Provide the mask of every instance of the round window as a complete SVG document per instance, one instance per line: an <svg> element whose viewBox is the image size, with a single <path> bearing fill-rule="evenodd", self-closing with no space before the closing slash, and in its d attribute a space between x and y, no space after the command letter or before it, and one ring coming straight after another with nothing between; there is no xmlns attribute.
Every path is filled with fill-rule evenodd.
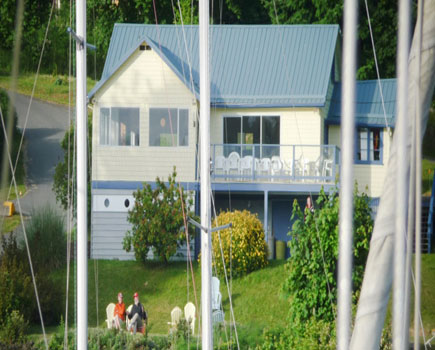
<svg viewBox="0 0 435 350"><path fill-rule="evenodd" d="M128 208L130 204L130 203L129 199L125 199L125 200L124 204L126 208Z"/></svg>
<svg viewBox="0 0 435 350"><path fill-rule="evenodd" d="M108 198L106 198L104 202L104 206L107 208L108 206L109 208L110 202Z"/></svg>

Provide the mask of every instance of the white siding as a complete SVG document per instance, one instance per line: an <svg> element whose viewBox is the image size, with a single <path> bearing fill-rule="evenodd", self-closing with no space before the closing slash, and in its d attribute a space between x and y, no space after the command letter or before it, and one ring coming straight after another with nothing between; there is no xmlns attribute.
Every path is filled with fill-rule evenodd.
<svg viewBox="0 0 435 350"><path fill-rule="evenodd" d="M97 93L93 101L94 106L93 123L93 180L108 181L154 181L157 176L166 178L172 172L173 166L177 167L178 181L195 181L196 122L196 106L194 97L184 84L160 58L154 51L143 51L137 50ZM140 108L140 143L139 147L125 146L99 146L99 107L135 107ZM189 110L189 131L188 147L149 147L149 109L153 107L170 107L185 108Z"/></svg>
<svg viewBox="0 0 435 350"><path fill-rule="evenodd" d="M355 179L358 183L359 191L363 191L371 197L380 197L387 172L387 166L392 138L388 135L388 131L384 128L383 133L383 164L354 164L354 173ZM340 128L339 126L329 126L329 144L340 146L341 141ZM368 187L368 190L365 188Z"/></svg>

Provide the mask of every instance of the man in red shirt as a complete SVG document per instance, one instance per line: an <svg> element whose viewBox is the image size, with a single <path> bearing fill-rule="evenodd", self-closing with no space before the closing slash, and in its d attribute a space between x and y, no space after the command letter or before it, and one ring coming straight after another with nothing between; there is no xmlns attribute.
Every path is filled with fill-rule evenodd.
<svg viewBox="0 0 435 350"><path fill-rule="evenodd" d="M113 322L115 328L121 330L124 324L125 320L125 305L123 301L123 297L122 292L118 293L118 303L115 305Z"/></svg>

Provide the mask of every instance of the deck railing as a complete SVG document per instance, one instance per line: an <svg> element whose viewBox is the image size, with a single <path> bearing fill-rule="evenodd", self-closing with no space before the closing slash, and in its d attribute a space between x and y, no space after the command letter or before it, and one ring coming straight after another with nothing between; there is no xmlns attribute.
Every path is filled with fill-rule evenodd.
<svg viewBox="0 0 435 350"><path fill-rule="evenodd" d="M334 183L338 169L340 154L340 149L334 145L273 145L247 144L243 145L237 144L212 144L211 148L212 172L212 181L251 182L309 182Z"/></svg>

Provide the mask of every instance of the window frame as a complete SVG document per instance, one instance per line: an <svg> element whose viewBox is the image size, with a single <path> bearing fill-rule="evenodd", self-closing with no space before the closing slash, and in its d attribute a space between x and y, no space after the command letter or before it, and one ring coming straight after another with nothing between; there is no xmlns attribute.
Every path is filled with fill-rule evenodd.
<svg viewBox="0 0 435 350"><path fill-rule="evenodd" d="M142 140L141 133L141 107L139 106L114 106L100 105L99 108L99 118L98 141L98 146L101 147L140 147L141 145ZM112 144L108 143L109 144L102 144L101 132L102 124L102 115L101 110L103 109L107 109L110 111L109 116L109 120L110 122L112 114L112 110L113 108L124 109L137 109L138 111L138 134L139 140L138 145L131 144L129 145ZM111 124L109 121L109 131L108 130L109 136L111 133Z"/></svg>
<svg viewBox="0 0 435 350"><path fill-rule="evenodd" d="M359 125L356 127L355 148L355 164L370 165L370 164L377 165L383 165L383 144L384 128L380 127L364 125ZM360 149L359 140L359 133L361 129L367 129L367 160L358 160L358 153ZM379 160L370 160L370 155L373 150L371 144L371 134L374 130L379 131Z"/></svg>
<svg viewBox="0 0 435 350"><path fill-rule="evenodd" d="M245 134L243 131L243 117L256 117L260 118L260 128L259 132L260 138L260 142L258 143L260 146L265 145L281 145L281 115L275 114L251 113L253 114L237 114L239 115L234 114L222 115L222 140L223 140L222 144L230 144L225 142L225 118L240 118L240 128L241 138L240 136L241 141L236 143L230 143L232 144L236 144L241 146L250 144L243 143L243 135ZM275 144L263 143L263 117L275 117L279 119L279 141Z"/></svg>
<svg viewBox="0 0 435 350"><path fill-rule="evenodd" d="M167 106L149 106L148 109L148 147L157 148L188 148L189 146L189 136L190 132L189 128L190 112L190 108L185 106L181 107ZM177 111L177 145L167 146L155 145L151 145L151 140L150 136L151 130L151 110L154 109L176 109ZM186 110L187 112L187 144L185 145L180 145L180 134L179 136L180 128L180 110Z"/></svg>

